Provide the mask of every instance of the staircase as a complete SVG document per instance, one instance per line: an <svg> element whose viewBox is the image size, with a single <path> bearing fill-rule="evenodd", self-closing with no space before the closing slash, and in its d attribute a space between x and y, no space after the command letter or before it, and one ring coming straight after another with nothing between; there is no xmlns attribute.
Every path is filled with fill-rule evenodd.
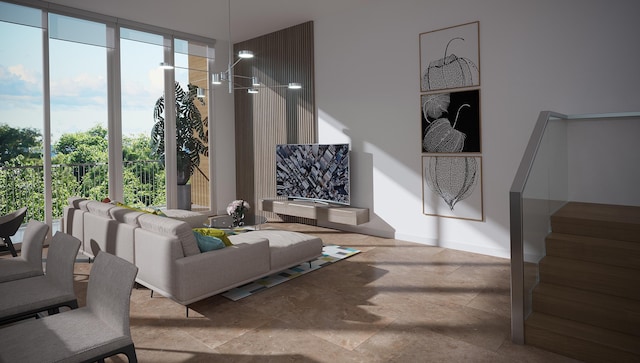
<svg viewBox="0 0 640 363"><path fill-rule="evenodd" d="M546 237L546 255L539 263L539 283L533 290L533 311L525 323L525 342L530 345L588 362L640 362L640 207L620 206L574 202L569 202L551 217L552 232Z"/></svg>

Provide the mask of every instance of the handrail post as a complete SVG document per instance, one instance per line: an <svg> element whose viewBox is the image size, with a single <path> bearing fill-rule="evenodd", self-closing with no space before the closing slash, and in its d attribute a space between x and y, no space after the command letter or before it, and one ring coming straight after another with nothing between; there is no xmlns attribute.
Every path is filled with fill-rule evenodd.
<svg viewBox="0 0 640 363"><path fill-rule="evenodd" d="M511 259L511 326L512 342L516 344L525 344L524 333L524 303L525 299L524 288L524 251L522 225L523 227L522 214L522 193L510 191L510 217ZM513 243L516 241L521 241L521 243Z"/></svg>
<svg viewBox="0 0 640 363"><path fill-rule="evenodd" d="M510 240L511 262L511 326L512 342L518 344L525 344L524 334L525 306L524 275L524 252L523 229L523 192L539 147L543 138L546 126L551 117L566 119L566 115L550 111L541 111L526 148L512 185L510 192Z"/></svg>

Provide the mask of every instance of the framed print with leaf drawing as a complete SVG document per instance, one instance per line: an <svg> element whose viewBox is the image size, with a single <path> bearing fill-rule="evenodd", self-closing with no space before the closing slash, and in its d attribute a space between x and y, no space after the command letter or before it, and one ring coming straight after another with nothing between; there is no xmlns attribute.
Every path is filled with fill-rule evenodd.
<svg viewBox="0 0 640 363"><path fill-rule="evenodd" d="M480 85L479 46L479 21L469 23L419 34L421 92L426 92L465 87L474 87Z"/></svg>
<svg viewBox="0 0 640 363"><path fill-rule="evenodd" d="M423 189L423 213L427 215L484 221L482 187L482 172L481 157L477 156L422 156Z"/></svg>
<svg viewBox="0 0 640 363"><path fill-rule="evenodd" d="M480 89L462 91L425 94L420 96L421 106L421 113L422 135L421 141L423 153L477 153L481 152L480 121Z"/></svg>

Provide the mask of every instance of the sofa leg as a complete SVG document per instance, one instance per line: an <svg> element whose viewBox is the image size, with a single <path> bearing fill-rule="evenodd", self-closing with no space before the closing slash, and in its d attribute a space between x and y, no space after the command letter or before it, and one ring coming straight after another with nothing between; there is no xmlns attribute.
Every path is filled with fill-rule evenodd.
<svg viewBox="0 0 640 363"><path fill-rule="evenodd" d="M185 306L186 310L186 316L188 319L189 315L189 310L188 306Z"/></svg>
<svg viewBox="0 0 640 363"><path fill-rule="evenodd" d="M150 298L153 298L153 290L150 290Z"/></svg>

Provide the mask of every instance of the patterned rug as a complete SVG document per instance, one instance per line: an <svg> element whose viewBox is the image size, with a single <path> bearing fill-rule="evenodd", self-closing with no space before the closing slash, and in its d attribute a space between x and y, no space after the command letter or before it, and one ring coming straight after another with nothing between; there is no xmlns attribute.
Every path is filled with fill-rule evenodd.
<svg viewBox="0 0 640 363"><path fill-rule="evenodd" d="M271 287L277 285L336 262L354 255L362 251L359 250L335 245L323 246L323 255L315 260L307 262L260 279L232 289L221 295L231 300L236 301Z"/></svg>

